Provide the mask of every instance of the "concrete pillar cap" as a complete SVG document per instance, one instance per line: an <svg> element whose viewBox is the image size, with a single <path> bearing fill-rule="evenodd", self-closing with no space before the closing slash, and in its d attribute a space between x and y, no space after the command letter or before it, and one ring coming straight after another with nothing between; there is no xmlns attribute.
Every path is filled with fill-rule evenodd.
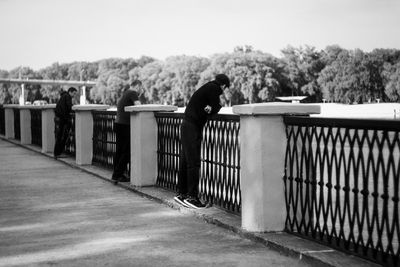
<svg viewBox="0 0 400 267"><path fill-rule="evenodd" d="M17 104L6 104L2 106L4 107L2 108L17 108L21 105Z"/></svg>
<svg viewBox="0 0 400 267"><path fill-rule="evenodd" d="M299 104L293 103L271 102L266 103L248 104L243 105L239 105L233 106L232 110L234 114L245 115L274 115L295 114L320 114L321 110L320 105L314 104Z"/></svg>
<svg viewBox="0 0 400 267"><path fill-rule="evenodd" d="M56 107L56 104L50 104L48 105L23 105L16 107L19 109L29 109L36 110L51 109Z"/></svg>
<svg viewBox="0 0 400 267"><path fill-rule="evenodd" d="M72 108L72 110L79 111L83 111L100 110L106 110L111 106L107 105L89 104L85 104L87 105L74 105Z"/></svg>
<svg viewBox="0 0 400 267"><path fill-rule="evenodd" d="M161 111L168 112L172 112L177 110L178 109L176 106L166 105L148 104L144 104L146 105L139 105L129 106L125 107L125 111L130 112L163 112Z"/></svg>

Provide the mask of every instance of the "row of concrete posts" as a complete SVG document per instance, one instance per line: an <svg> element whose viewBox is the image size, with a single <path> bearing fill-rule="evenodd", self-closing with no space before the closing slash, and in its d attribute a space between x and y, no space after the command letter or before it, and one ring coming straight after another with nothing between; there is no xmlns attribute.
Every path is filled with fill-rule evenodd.
<svg viewBox="0 0 400 267"><path fill-rule="evenodd" d="M320 113L320 105L280 103L269 103L241 105L232 107L233 113L240 116L240 160L242 228L250 232L283 231L286 214L283 180L285 153L287 139L283 119L283 115L307 115ZM154 112L173 112L177 110L176 106L158 105L140 105L127 107L124 109L131 113L131 184L138 187L155 185L157 172L157 125ZM21 144L26 145L31 144L31 120L30 109L42 109L42 153L52 152L54 147L54 105L34 106L4 105L5 111L5 138L14 139L14 109L20 109L20 118ZM76 105L72 108L75 112L76 164L81 165L91 164L93 155L93 118L92 111L99 110L107 110L110 106L102 105Z"/></svg>

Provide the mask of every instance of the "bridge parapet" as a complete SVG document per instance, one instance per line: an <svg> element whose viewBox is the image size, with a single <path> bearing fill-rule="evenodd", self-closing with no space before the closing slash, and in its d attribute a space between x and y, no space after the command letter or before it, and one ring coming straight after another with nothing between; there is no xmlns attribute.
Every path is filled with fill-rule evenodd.
<svg viewBox="0 0 400 267"><path fill-rule="evenodd" d="M208 189L206 197L213 200L214 205L228 209L232 203L240 207L233 211L242 216L242 228L252 232L284 231L323 243L329 246L390 266L398 266L399 260L398 230L399 182L399 121L384 120L316 118L307 115L320 113L320 105L277 103L258 104L233 106L233 115L224 114L225 118L211 118L203 131L202 156L202 170L204 177L199 187ZM174 190L179 159L179 130L182 113L172 113L178 108L171 106L153 105L127 106L126 111L131 112L131 184L135 186L157 185ZM93 155L94 115L109 107L105 105L74 106L76 122L77 164L91 164ZM16 105L5 105L6 137L13 138L15 111L42 109L42 124L48 121L47 133L42 133L44 138L54 138L54 107L20 107ZM113 119L98 119L104 127L96 131L103 139L99 150L111 148L107 160L113 155ZM164 185L157 183L156 178L161 175L166 177ZM358 220L359 216L365 216L374 220ZM20 123L24 124L27 116L22 115ZM115 115L115 110L103 112ZM159 147L166 147L165 152ZM45 112L49 112L45 120ZM52 145L47 148L51 152Z"/></svg>
<svg viewBox="0 0 400 267"><path fill-rule="evenodd" d="M33 110L39 111L41 114L41 125L38 127L41 127L41 136L42 152L46 153L52 151L54 147L55 140L54 135L54 114L55 104L39 105L25 105L11 104L3 105L5 118L4 117L5 125L5 137L9 139L15 138L16 132L16 125L14 113L19 111L19 122L20 138L21 144L27 144L27 145L32 143L32 134L31 130L33 126L32 123L31 114Z"/></svg>

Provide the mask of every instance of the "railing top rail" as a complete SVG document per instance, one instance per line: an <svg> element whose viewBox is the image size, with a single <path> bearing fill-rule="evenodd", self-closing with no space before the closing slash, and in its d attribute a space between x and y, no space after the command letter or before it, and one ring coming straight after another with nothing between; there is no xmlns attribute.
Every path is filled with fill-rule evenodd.
<svg viewBox="0 0 400 267"><path fill-rule="evenodd" d="M99 114L117 114L117 111L115 110L93 110L92 113Z"/></svg>
<svg viewBox="0 0 400 267"><path fill-rule="evenodd" d="M366 119L362 118L358 119L350 118L323 118L319 117L297 116L284 116L284 122L292 125L313 126L338 127L354 129L362 129L381 130L385 130L400 131L400 121L395 119Z"/></svg>
<svg viewBox="0 0 400 267"><path fill-rule="evenodd" d="M50 109L54 109L56 108L56 104L48 104L44 105L20 105L13 108L20 109L24 109L37 110Z"/></svg>
<svg viewBox="0 0 400 267"><path fill-rule="evenodd" d="M240 116L235 114L216 114L209 117L209 120L213 120L226 119L235 121L239 121L240 120ZM175 118L182 118L184 117L184 113L180 112L156 112L155 115L156 118L166 117Z"/></svg>
<svg viewBox="0 0 400 267"><path fill-rule="evenodd" d="M180 112L155 112L155 117L183 117L184 115L184 113Z"/></svg>

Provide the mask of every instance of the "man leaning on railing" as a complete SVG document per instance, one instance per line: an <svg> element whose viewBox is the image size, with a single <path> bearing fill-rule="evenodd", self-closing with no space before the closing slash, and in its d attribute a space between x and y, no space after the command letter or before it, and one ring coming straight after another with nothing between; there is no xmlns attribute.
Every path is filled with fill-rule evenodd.
<svg viewBox="0 0 400 267"><path fill-rule="evenodd" d="M72 110L72 99L77 93L77 89L71 86L66 93L64 90L61 94L61 96L56 105L55 111L55 115L56 139L54 149L54 157L57 158L63 153L68 135L72 127L70 118L70 114Z"/></svg>
<svg viewBox="0 0 400 267"><path fill-rule="evenodd" d="M200 201L198 194L199 181L201 158L200 160L201 148L202 130L209 116L217 113L221 110L220 97L226 88L229 88L230 84L229 78L224 74L218 74L213 81L208 82L199 88L192 96L185 110L184 117L181 127L181 137L182 149L180 155L180 163L178 179L178 188L179 194L173 198L175 201L184 206L192 208L204 208L206 205Z"/></svg>

